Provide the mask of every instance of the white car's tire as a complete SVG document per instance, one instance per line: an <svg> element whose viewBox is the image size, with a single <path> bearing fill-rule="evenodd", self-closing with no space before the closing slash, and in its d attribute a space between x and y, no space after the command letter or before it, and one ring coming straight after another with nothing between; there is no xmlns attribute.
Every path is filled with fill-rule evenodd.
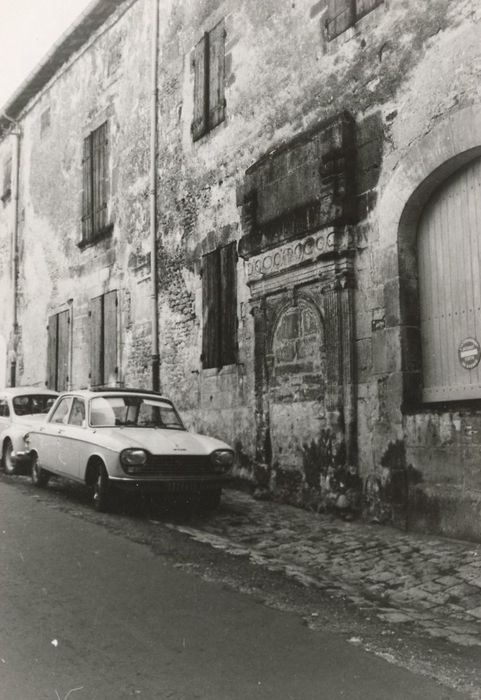
<svg viewBox="0 0 481 700"><path fill-rule="evenodd" d="M15 473L15 466L12 457L13 447L12 443L10 439L6 439L3 447L2 458L2 465L3 469L6 474L11 475Z"/></svg>
<svg viewBox="0 0 481 700"><path fill-rule="evenodd" d="M202 509L207 511L216 510L220 505L222 489L218 488L202 492L200 495L200 505Z"/></svg>
<svg viewBox="0 0 481 700"><path fill-rule="evenodd" d="M92 486L92 503L95 510L99 512L104 512L108 510L110 503L111 489L107 472L104 466L99 464L96 473Z"/></svg>
<svg viewBox="0 0 481 700"><path fill-rule="evenodd" d="M50 478L50 473L41 467L38 461L38 457L39 456L35 455L32 462L31 475L31 480L34 485L41 488L45 488L47 485Z"/></svg>

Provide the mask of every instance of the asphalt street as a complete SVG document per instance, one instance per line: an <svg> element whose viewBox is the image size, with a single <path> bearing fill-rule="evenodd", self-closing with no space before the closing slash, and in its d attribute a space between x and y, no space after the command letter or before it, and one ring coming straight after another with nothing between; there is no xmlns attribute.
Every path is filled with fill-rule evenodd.
<svg viewBox="0 0 481 700"><path fill-rule="evenodd" d="M261 605L255 596L238 592L185 571L172 553L167 558L156 548L106 528L110 516L92 520L80 516L89 509L81 497L68 501L68 495L51 491L38 498L28 485L13 478L0 480L0 700L121 700L128 698L183 700L237 700L254 697L268 700L307 700L323 698L404 699L412 698L433 699L468 697L419 675L367 653L340 635L310 630L296 614ZM64 498L71 511L58 505Z"/></svg>

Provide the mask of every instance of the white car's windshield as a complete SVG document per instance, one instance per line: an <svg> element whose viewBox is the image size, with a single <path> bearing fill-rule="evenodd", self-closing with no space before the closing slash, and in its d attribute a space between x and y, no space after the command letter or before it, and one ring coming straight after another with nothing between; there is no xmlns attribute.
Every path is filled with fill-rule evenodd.
<svg viewBox="0 0 481 700"><path fill-rule="evenodd" d="M19 416L38 414L47 414L54 402L56 397L47 395L37 394L26 394L20 396L14 397L12 401L15 414Z"/></svg>
<svg viewBox="0 0 481 700"><path fill-rule="evenodd" d="M154 428L163 428L185 430L180 418L171 404L156 398L120 394L122 395L94 397L90 403L90 426L95 427L108 427L121 426Z"/></svg>

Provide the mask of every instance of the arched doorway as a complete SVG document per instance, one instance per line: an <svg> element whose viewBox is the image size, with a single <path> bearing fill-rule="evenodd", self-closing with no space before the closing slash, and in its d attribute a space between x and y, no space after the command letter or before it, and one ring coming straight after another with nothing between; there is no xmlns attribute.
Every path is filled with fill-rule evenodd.
<svg viewBox="0 0 481 700"><path fill-rule="evenodd" d="M325 374L325 355L323 323L318 309L309 299L300 297L296 300L283 305L278 312L269 344L268 355L268 364L269 420L271 436L273 462L282 469L291 469L302 464L302 446L319 435L325 420L324 396L326 379Z"/></svg>
<svg viewBox="0 0 481 700"><path fill-rule="evenodd" d="M419 220L417 245L423 389L422 398L423 402L440 402L481 398L481 167L481 158L477 158L456 171L437 188L427 203Z"/></svg>

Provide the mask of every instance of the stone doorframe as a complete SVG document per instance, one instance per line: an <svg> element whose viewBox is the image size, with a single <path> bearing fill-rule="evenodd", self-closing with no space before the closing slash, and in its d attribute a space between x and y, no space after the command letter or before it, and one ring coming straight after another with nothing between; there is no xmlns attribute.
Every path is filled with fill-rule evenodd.
<svg viewBox="0 0 481 700"><path fill-rule="evenodd" d="M342 252L334 257L332 248L307 263L299 264L299 260L282 270L268 273L258 271L266 270L266 259L280 254L283 249L273 250L249 260L248 271L248 284L251 290L251 309L254 319L255 416L256 420L256 461L271 466L272 456L269 419L269 345L278 317L278 311L269 313L268 297L283 294L289 296L294 304L297 297L306 296L318 306L324 323L324 330L326 361L326 388L325 403L327 411L343 436L346 448L346 458L349 464L357 465L356 382L354 336L354 292L353 249L346 247ZM341 241L346 245L350 236L346 230L328 229L295 242L298 251L315 249L317 241L323 238L337 241L337 248Z"/></svg>
<svg viewBox="0 0 481 700"><path fill-rule="evenodd" d="M418 140L401 159L393 175L385 187L379 205L380 254L387 263L385 275L385 297L392 300L387 318L388 324L393 328L398 327L400 335L399 356L393 359L399 368L397 420L392 416L393 439L402 435L402 412L421 405L422 377L416 243L417 224L423 208L433 193L450 175L473 159L481 156L481 103L454 112L434 126L430 132Z"/></svg>

